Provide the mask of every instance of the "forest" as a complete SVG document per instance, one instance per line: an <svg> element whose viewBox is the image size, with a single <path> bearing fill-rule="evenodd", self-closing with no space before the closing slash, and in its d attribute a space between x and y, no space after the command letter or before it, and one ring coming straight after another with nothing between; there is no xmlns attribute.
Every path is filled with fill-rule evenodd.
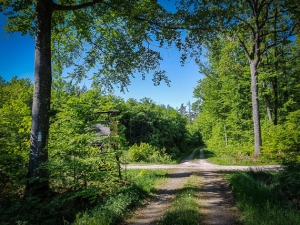
<svg viewBox="0 0 300 225"><path fill-rule="evenodd" d="M124 178L123 169L120 176L120 164L132 162L157 163L176 163L179 157L195 146L200 145L202 140L200 132L193 127L188 113L181 110L181 112L169 106L159 105L147 98L139 100L132 99L124 100L111 94L106 94L99 89L88 89L84 87L74 86L70 82L59 81L53 82L50 117L50 134L47 146L49 157L47 162L40 166L50 171L49 180L51 189L59 193L66 193L70 199L78 199L98 202L102 195L106 195L107 189L113 190L121 185ZM8 207L9 203L15 202L13 198L18 198L24 196L24 188L29 181L27 177L29 160L28 155L31 119L31 112L33 85L29 79L19 79L15 77L9 81L4 81L1 77L1 125L1 151L1 167L0 202L7 202L2 207ZM97 134L96 124L101 124L112 129L113 121L117 121L117 134L103 137ZM114 116L98 113L111 110L119 110L119 114ZM24 210L15 206L15 210Z"/></svg>
<svg viewBox="0 0 300 225"><path fill-rule="evenodd" d="M300 13L297 1L258 0L234 1L204 1L184 0L176 2L176 11L169 10L166 4L147 0L105 1L99 0L87 1L64 0L12 1L2 0L0 4L0 11L8 17L8 23L5 28L9 32L20 32L35 37L35 51L34 80L15 77L8 81L0 76L0 224L80 224L80 218L89 217L88 210L99 209L98 222L88 224L116 224L123 219L127 209L133 209L155 189L153 179L162 180L167 176L166 172L126 171L122 166L130 163L159 164L177 164L195 148L205 145L205 155L213 163L227 165L259 165L282 164L285 170L277 175L266 175L267 183L275 177L273 188L282 191L280 196L289 201L288 205L299 210L300 151L300 42L299 35ZM193 93L197 101L183 104L177 108L158 104L149 98L125 100L113 94L115 85L124 91L137 72L144 77L152 73L154 86L163 82L170 83L167 73L160 68L161 56L155 45L161 47L165 46L178 48L182 52L181 62L183 66L190 59L195 61L204 77L196 83ZM88 88L79 84L91 73L92 86ZM65 68L71 69L66 80L63 75ZM101 128L109 129L110 134L100 133ZM230 179L247 179L238 175Z"/></svg>

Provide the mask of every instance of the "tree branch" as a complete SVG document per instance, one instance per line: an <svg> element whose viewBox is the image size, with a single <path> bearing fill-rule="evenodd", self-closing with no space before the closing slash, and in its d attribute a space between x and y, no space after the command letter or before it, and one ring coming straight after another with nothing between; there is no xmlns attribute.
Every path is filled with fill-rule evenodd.
<svg viewBox="0 0 300 225"><path fill-rule="evenodd" d="M95 5L99 3L108 4L103 0L93 0L90 2L84 3L77 5L61 5L53 2L52 5L53 3L53 10L68 11L76 10L89 7L90 6L91 6Z"/></svg>
<svg viewBox="0 0 300 225"><path fill-rule="evenodd" d="M183 29L187 29L187 28L179 26L178 27L174 26L165 26L154 20L148 20L144 18L138 16L134 16L134 19L139 20L137 21L147 22L152 25L154 25L160 28L163 28L176 30Z"/></svg>
<svg viewBox="0 0 300 225"><path fill-rule="evenodd" d="M284 36L281 40L275 41L271 44L267 45L266 45L262 52L262 54L269 50L271 48L285 41L290 37L296 34L294 34L294 30L295 30L297 25L300 21L300 19L299 19L297 20L296 20L292 26L292 27L289 33Z"/></svg>

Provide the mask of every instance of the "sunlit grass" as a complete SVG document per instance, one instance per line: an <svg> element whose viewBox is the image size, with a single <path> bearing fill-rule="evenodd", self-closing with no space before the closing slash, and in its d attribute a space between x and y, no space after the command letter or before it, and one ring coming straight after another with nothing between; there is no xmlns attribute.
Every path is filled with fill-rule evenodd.
<svg viewBox="0 0 300 225"><path fill-rule="evenodd" d="M250 166L269 165L273 165L280 164L277 162L269 159L262 154L260 157L256 158L249 154L229 152L220 152L216 151L214 152L207 149L204 149L204 153L205 157L208 161L209 162L220 165L243 165Z"/></svg>
<svg viewBox="0 0 300 225"><path fill-rule="evenodd" d="M191 175L188 181L175 197L173 201L171 206L169 207L167 211L157 224L160 225L175 225L173 224L180 225L199 225L201 217L200 213L199 204L199 193L200 183L199 178L195 175Z"/></svg>

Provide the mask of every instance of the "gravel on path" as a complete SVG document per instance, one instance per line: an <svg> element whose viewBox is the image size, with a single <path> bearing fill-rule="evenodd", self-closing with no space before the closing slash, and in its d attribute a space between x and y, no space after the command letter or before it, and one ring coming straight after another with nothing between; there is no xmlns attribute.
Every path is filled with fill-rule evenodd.
<svg viewBox="0 0 300 225"><path fill-rule="evenodd" d="M138 209L133 216L122 224L141 225L153 225L157 223L171 203L171 201L187 181L191 174L196 174L200 177L202 184L199 195L200 197L200 213L202 216L202 224L207 225L232 225L239 224L239 213L237 209L234 205L234 200L228 182L221 173L228 171L247 171L251 170L258 171L277 171L282 168L279 166L221 166L209 163L207 161L204 156L202 148L200 154L200 159L196 160L192 160L196 150L187 158L177 165L126 165L122 168L131 169L172 169L168 182L158 188L157 193L151 202L147 205Z"/></svg>
<svg viewBox="0 0 300 225"><path fill-rule="evenodd" d="M157 188L157 192L151 203L139 209L135 212L133 217L124 224L141 225L153 225L157 223L171 203L171 201L175 196L178 191L183 188L183 186L187 181L190 175L190 170L175 169L170 172L170 177L168 178L168 182L161 186ZM187 158L183 162L189 161L192 159L196 150ZM152 168L155 169L157 168Z"/></svg>

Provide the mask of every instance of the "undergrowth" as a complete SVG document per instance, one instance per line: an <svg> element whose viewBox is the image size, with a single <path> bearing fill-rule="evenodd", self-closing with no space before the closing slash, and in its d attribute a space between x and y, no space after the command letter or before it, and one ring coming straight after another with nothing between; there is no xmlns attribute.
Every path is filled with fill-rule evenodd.
<svg viewBox="0 0 300 225"><path fill-rule="evenodd" d="M158 223L158 225L187 225L185 224L192 225L199 225L201 216L199 212L199 196L197 196L197 192L199 192L199 188L200 184L199 179L196 175L191 175L188 181L175 197L171 205L167 211L163 216Z"/></svg>
<svg viewBox="0 0 300 225"><path fill-rule="evenodd" d="M300 224L300 214L295 203L297 200L299 203L299 180L299 169L297 176L293 175L289 175L282 179L283 175L287 174L287 170L275 174L260 172L240 172L232 174L230 178L231 187L233 192L236 197L237 204L242 214L242 220L245 225L289 225ZM291 192L295 193L291 199ZM295 183L296 185L290 184ZM293 187L288 187L289 185Z"/></svg>
<svg viewBox="0 0 300 225"><path fill-rule="evenodd" d="M231 166L238 165L245 165L249 166L254 165L256 166L261 165L271 165L280 164L276 160L265 157L263 154L258 158L254 157L249 153L245 154L246 153L236 153L227 151L221 152L214 152L207 149L204 149L204 153L205 157L209 162L220 165L233 165Z"/></svg>
<svg viewBox="0 0 300 225"><path fill-rule="evenodd" d="M109 187L98 189L89 189L89 193L88 197L81 194L79 196L80 191L53 192L45 193L41 196L29 196L23 197L12 195L0 198L0 225L6 225L12 224L27 225L47 224L52 225L72 224L75 219L75 224L95 224L99 225L104 224L115 224L122 219L124 215L139 204L145 198L151 193L155 191L155 185L166 177L167 172L159 171L131 170L124 171L123 177L126 179L117 181L111 182Z"/></svg>
<svg viewBox="0 0 300 225"><path fill-rule="evenodd" d="M140 204L142 200L149 196L150 192L154 192L156 184L162 181L162 178L166 177L167 173L162 171L135 170L127 171L127 177L133 181L130 185L120 189L115 195L111 196L104 202L93 209L77 215L74 225L107 225L116 224L122 220L130 211Z"/></svg>

